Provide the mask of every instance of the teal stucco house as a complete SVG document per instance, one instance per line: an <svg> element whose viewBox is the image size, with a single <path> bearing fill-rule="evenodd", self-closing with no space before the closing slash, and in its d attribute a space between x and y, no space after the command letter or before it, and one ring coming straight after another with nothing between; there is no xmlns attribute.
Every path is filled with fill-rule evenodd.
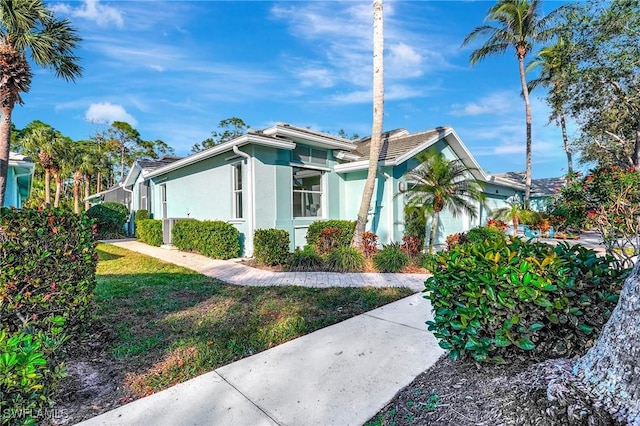
<svg viewBox="0 0 640 426"><path fill-rule="evenodd" d="M305 246L307 227L314 221L325 219L356 219L368 168L370 137L354 141L281 123L263 130L253 131L216 146L181 159L172 158L170 162L137 160L121 185L131 194L130 210L147 209L155 219L165 219L165 225L170 227L172 218L193 218L201 220L224 220L236 226L243 238L244 256L251 256L253 252L253 234L256 229L275 228L289 231L292 248ZM473 177L482 183L487 196L487 203L478 206L479 216L474 219L464 216L454 218L450 212L443 212L438 237L441 242L451 233L460 232L485 223L491 209L505 206L507 199L523 192L524 185L506 177L486 174L477 163L454 130L448 126L411 134L403 128L384 133L384 143L379 158L379 170L367 228L378 235L380 243L402 240L404 228L404 196L400 194L406 184L403 175L418 165L415 155L428 149L435 149L450 159L458 158L470 169Z"/></svg>
<svg viewBox="0 0 640 426"><path fill-rule="evenodd" d="M11 152L9 152L8 176L4 202L4 207L12 207L21 208L24 202L29 196L32 189L33 177L35 169L35 164L29 157Z"/></svg>

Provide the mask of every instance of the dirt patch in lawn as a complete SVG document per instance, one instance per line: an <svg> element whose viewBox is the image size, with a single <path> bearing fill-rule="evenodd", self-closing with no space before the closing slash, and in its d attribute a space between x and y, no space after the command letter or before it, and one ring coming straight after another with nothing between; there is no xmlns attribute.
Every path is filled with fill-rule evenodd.
<svg viewBox="0 0 640 426"><path fill-rule="evenodd" d="M443 356L434 366L420 375L409 385L398 393L390 403L368 422L368 426L380 425L479 426L509 425L518 426L549 426L580 425L599 426L618 425L607 412L595 406L591 398L581 390L572 379L570 362L566 360L550 360L540 363L529 361L518 361L503 365L479 364L471 360L453 361ZM547 397L547 386L550 380L561 390L550 403Z"/></svg>

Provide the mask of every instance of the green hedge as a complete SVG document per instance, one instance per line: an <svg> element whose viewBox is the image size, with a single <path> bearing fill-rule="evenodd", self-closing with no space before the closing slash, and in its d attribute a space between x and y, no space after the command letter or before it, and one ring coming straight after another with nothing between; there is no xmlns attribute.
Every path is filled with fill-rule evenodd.
<svg viewBox="0 0 640 426"><path fill-rule="evenodd" d="M86 213L90 218L95 219L99 238L108 238L121 236L125 233L123 228L129 216L129 212L127 207L124 204L116 202L106 202L92 206Z"/></svg>
<svg viewBox="0 0 640 426"><path fill-rule="evenodd" d="M254 234L254 257L259 263L270 266L275 265L285 264L289 254L290 238L288 232L280 229L257 229Z"/></svg>
<svg viewBox="0 0 640 426"><path fill-rule="evenodd" d="M356 222L354 221L333 219L333 220L316 221L311 223L307 231L306 240L308 245L318 246L318 244L320 235L324 229L331 228L335 228L339 230L338 236L336 237L338 241L337 246L349 246L353 236Z"/></svg>
<svg viewBox="0 0 640 426"><path fill-rule="evenodd" d="M616 305L624 273L610 267L611 257L598 257L595 252L578 245L572 246L562 243L555 247L542 243L530 243L513 237L508 240L488 240L456 245L449 250L432 255L427 267L434 275L425 282L434 311L434 320L427 323L438 339L441 347L447 350L453 359L469 355L480 361L489 360L502 361L506 359L526 356L571 358L582 355L594 341Z"/></svg>
<svg viewBox="0 0 640 426"><path fill-rule="evenodd" d="M175 223L172 230L172 238L173 244L179 249L185 251L195 251L206 256L218 259L228 259L240 256L240 242L238 230L231 224L221 221L202 221L190 219L191 220L182 220Z"/></svg>
<svg viewBox="0 0 640 426"><path fill-rule="evenodd" d="M22 329L24 319L28 320L30 326L37 328L42 323L45 330L49 328L47 318L61 316L65 319L68 327L74 327L81 324L90 317L95 286L95 274L98 256L93 241L93 221L83 214L77 215L68 210L56 209L42 211L29 209L19 210L2 208L0 214L0 327L14 331Z"/></svg>
<svg viewBox="0 0 640 426"><path fill-rule="evenodd" d="M163 238L162 221L153 219L142 219L136 221L136 234L139 240L144 243L155 246L161 246L163 243Z"/></svg>

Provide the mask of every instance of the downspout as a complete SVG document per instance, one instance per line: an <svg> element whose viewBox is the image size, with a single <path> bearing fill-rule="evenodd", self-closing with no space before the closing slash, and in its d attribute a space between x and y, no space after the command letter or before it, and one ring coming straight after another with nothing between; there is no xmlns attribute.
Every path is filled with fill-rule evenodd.
<svg viewBox="0 0 640 426"><path fill-rule="evenodd" d="M249 154L239 150L238 146L234 145L232 148L235 154L242 157L246 160L247 168L247 176L248 186L247 184L248 212L247 223L248 229L245 241L245 257L253 257L253 237L255 218L254 220L253 179L253 163Z"/></svg>

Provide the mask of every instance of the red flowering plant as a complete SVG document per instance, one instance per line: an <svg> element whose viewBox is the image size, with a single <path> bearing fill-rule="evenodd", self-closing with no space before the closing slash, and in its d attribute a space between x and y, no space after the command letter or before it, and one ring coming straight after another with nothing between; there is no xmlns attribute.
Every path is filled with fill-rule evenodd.
<svg viewBox="0 0 640 426"><path fill-rule="evenodd" d="M368 232L364 232L362 236L364 253L365 257L369 258L373 256L377 252L378 236L374 233L366 231Z"/></svg>

